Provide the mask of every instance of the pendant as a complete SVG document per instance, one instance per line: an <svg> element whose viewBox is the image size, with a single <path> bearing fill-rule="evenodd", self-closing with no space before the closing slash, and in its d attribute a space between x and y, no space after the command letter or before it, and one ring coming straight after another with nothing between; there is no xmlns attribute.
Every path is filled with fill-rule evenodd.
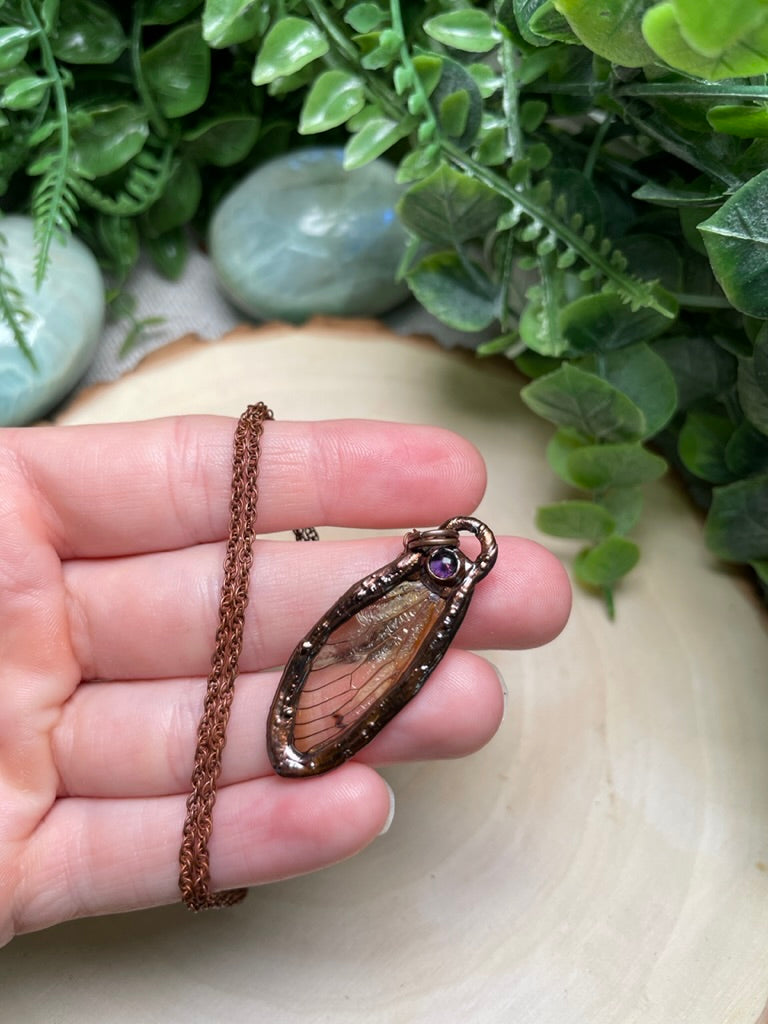
<svg viewBox="0 0 768 1024"><path fill-rule="evenodd" d="M462 516L450 519L438 527L404 535L402 555L352 586L298 644L285 668L270 710L267 728L267 745L271 762L278 775L295 777L321 774L342 764L373 739L421 688L441 660L465 616L475 586L494 566L498 548L492 531L477 519ZM480 543L480 553L473 561L459 547L461 531L474 535Z"/></svg>

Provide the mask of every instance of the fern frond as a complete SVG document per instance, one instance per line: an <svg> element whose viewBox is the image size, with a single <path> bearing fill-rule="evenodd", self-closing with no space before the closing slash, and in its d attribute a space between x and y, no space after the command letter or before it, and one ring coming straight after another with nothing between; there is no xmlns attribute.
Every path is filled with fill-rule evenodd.
<svg viewBox="0 0 768 1024"><path fill-rule="evenodd" d="M165 144L160 151L155 153L148 143L133 160L117 194L112 196L104 192L87 180L80 178L73 185L75 191L82 201L97 211L112 216L133 217L147 210L162 194L174 170L173 148L171 144Z"/></svg>
<svg viewBox="0 0 768 1024"><path fill-rule="evenodd" d="M32 194L32 215L34 220L36 251L35 275L37 288L41 285L48 268L51 244L56 236L65 238L69 235L77 220L78 201L75 192L75 186L80 177L69 167L66 154L60 150L52 155L53 159L43 173Z"/></svg>
<svg viewBox="0 0 768 1024"><path fill-rule="evenodd" d="M24 297L19 288L13 275L5 262L4 251L7 247L7 241L4 236L0 234L0 319L7 324L19 348L34 370L38 371L38 365L33 352L26 338L25 327L32 319L32 313L27 309Z"/></svg>

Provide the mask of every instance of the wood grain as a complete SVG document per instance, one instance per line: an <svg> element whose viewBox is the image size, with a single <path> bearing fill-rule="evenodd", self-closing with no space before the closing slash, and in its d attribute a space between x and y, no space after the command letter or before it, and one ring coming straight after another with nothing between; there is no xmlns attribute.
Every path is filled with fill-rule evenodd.
<svg viewBox="0 0 768 1024"><path fill-rule="evenodd" d="M490 746L470 760L387 770L398 798L394 827L359 858L316 875L259 890L240 908L195 920L178 907L68 925L18 940L2 953L2 1006L8 1020L76 1022L316 1022L384 1024L469 1021L484 1024L758 1024L768 997L768 642L765 613L743 581L716 565L703 546L701 521L674 482L666 480L648 487L641 565L617 597L617 621L610 625L598 600L577 592L571 622L561 639L543 650L494 655L511 690L505 725ZM188 338L149 358L129 378L89 390L59 417L62 423L140 418L174 412L240 412L248 401L267 400L281 419L360 416L442 424L465 434L480 447L489 464L489 489L479 513L499 533L532 533L535 506L562 494L543 463L549 429L526 412L518 398L519 382L504 364L478 361L362 323L315 322L303 329L276 327L237 333L212 344Z"/></svg>

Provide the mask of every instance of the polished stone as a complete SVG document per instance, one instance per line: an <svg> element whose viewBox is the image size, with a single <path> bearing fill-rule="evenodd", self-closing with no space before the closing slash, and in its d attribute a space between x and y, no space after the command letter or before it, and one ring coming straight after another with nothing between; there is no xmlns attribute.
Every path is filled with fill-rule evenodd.
<svg viewBox="0 0 768 1024"><path fill-rule="evenodd" d="M101 273L93 254L76 237L54 241L51 247L51 259L47 274L40 288L36 288L34 278L35 251L32 219L16 215L0 218L0 233L8 243L4 250L5 267L11 272L31 317L25 325L25 334L37 364L36 371L18 346L7 323L0 318L0 426L23 425L42 416L56 405L74 386L86 370L100 338L105 313L105 293Z"/></svg>
<svg viewBox="0 0 768 1024"><path fill-rule="evenodd" d="M224 198L211 220L209 243L211 257L222 288L238 308L258 319L282 319L298 323L313 315L376 316L394 307L409 295L407 286L394 278L408 238L394 210L401 192L392 165L381 159L353 171L344 171L340 148L310 148L279 157L256 169Z"/></svg>

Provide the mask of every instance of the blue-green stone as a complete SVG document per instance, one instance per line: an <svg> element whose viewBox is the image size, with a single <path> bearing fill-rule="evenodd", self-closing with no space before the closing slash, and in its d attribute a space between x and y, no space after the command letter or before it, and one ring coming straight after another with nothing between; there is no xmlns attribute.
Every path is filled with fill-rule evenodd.
<svg viewBox="0 0 768 1024"><path fill-rule="evenodd" d="M99 341L104 320L105 300L103 280L95 258L82 242L73 237L52 241L50 265L39 289L35 285L35 245L32 219L20 216L9 216L0 219L0 234L7 244L3 246L4 265L12 276L31 317L24 325L24 333L37 365L35 369L17 344L7 323L0 316L0 426L22 425L42 416L59 402L74 386L87 368Z"/></svg>
<svg viewBox="0 0 768 1024"><path fill-rule="evenodd" d="M394 209L403 189L395 182L395 169L383 159L351 171L343 169L341 148L311 148L284 155L262 165L236 186L222 201L210 222L210 254L222 287L237 307L254 317L299 322L315 314L347 316L383 314L409 295L407 285L394 279L408 239Z"/></svg>

